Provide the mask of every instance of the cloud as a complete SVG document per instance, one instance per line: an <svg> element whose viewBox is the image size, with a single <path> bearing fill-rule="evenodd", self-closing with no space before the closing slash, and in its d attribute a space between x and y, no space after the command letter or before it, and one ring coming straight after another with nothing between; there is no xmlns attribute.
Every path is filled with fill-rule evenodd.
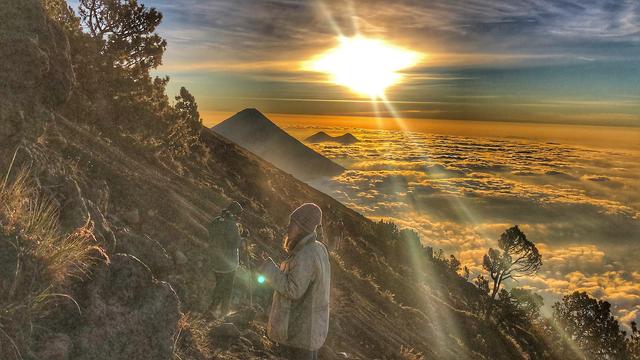
<svg viewBox="0 0 640 360"><path fill-rule="evenodd" d="M607 182L611 180L610 178L606 176L589 175L585 175L581 177L581 179L589 181L598 182Z"/></svg>
<svg viewBox="0 0 640 360"><path fill-rule="evenodd" d="M316 186L366 215L393 221L400 226L416 230L425 244L453 253L476 274L482 272L482 257L489 247L496 247L499 236L506 228L518 224L532 241L536 243L543 256L543 267L536 276L522 280L512 286L527 286L541 292L550 304L572 291L587 291L593 296L614 302L616 314L625 319L633 318L640 308L639 289L640 272L635 254L640 252L637 236L640 232L638 217L640 200L640 182L634 170L639 159L637 155L601 149L574 147L565 144L528 141L410 133L395 131L350 129L362 142L346 147L312 144L315 149L331 158L350 159L351 169L331 181ZM622 186L606 187L613 179Z"/></svg>
<svg viewBox="0 0 640 360"><path fill-rule="evenodd" d="M215 50L220 56L246 60L256 57L273 59L293 52L306 52L318 45L328 45L338 33L349 35L361 32L374 36L392 37L411 45L425 44L430 50L455 50L459 53L476 53L480 52L501 53L497 58L514 56L534 58L556 53L565 54L567 49L575 51L575 57L585 59L611 55L610 47L619 43L639 41L640 5L632 1L618 2L614 7L608 0L597 0L587 4L577 0L500 1L476 0L462 2L442 0L428 2L409 0L390 2L380 0L354 1L350 4L339 0L311 1L267 0L258 2L247 0L234 1L184 0L179 3L167 0L147 0L148 5L158 7L165 15L165 22L160 29L171 42L198 48ZM527 44L527 53L522 54L524 39ZM241 46L245 51L232 51ZM601 43L609 44L605 50Z"/></svg>
<svg viewBox="0 0 640 360"><path fill-rule="evenodd" d="M603 270L604 265L605 253L595 245L591 244L570 246L552 250L550 246L546 243L542 243L537 245L544 259L544 272L555 272L568 273L576 271L586 271Z"/></svg>

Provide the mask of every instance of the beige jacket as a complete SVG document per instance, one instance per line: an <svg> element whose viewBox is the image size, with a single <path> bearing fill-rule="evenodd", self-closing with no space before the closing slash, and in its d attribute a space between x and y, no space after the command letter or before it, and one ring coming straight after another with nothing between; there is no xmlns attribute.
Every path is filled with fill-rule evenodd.
<svg viewBox="0 0 640 360"><path fill-rule="evenodd" d="M327 337L329 320L330 278L330 265L328 253L326 247L315 239L317 234L313 233L304 238L297 244L289 258L278 267L273 261L268 261L259 269L270 285L274 288L274 292L267 330L268 335L271 340L288 346L315 351L323 345Z"/></svg>

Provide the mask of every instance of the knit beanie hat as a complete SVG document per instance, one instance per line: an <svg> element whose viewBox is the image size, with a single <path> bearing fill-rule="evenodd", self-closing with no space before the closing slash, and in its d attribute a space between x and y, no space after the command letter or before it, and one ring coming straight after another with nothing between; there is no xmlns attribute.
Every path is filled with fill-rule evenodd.
<svg viewBox="0 0 640 360"><path fill-rule="evenodd" d="M294 210L290 216L290 222L292 222L308 233L314 232L317 226L321 224L322 218L322 211L320 207L315 204L311 203L305 203Z"/></svg>

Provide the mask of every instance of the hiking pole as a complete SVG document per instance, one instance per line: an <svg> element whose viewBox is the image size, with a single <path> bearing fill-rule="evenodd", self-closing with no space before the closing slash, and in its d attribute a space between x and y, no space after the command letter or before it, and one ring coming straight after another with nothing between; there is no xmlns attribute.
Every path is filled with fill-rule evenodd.
<svg viewBox="0 0 640 360"><path fill-rule="evenodd" d="M250 274L248 286L249 288L250 305L253 309L254 304L253 299L253 280L254 274L250 256L248 240L248 234L245 238L244 244L244 248L246 264Z"/></svg>

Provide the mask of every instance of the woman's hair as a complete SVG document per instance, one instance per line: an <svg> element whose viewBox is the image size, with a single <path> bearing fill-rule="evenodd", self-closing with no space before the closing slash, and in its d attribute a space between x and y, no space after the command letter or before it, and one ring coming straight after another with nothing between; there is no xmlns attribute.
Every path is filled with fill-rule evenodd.
<svg viewBox="0 0 640 360"><path fill-rule="evenodd" d="M322 224L321 224L316 227L316 235L317 233L316 240L323 243L324 243L324 232Z"/></svg>
<svg viewBox="0 0 640 360"><path fill-rule="evenodd" d="M288 253L291 253L299 241L306 235L302 235L302 233L301 233L295 238L289 238L288 233L285 237L283 246L284 250Z"/></svg>

